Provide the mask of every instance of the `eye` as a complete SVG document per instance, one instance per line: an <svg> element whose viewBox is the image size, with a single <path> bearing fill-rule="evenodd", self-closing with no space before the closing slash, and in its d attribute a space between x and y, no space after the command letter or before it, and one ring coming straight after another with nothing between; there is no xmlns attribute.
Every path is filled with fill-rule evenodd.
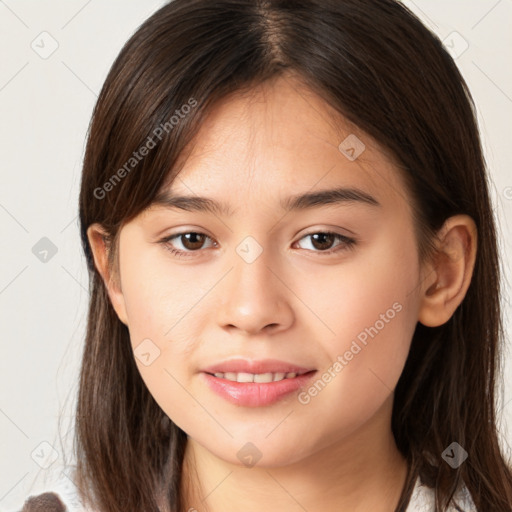
<svg viewBox="0 0 512 512"><path fill-rule="evenodd" d="M311 245L313 248L313 252L319 252L324 255L348 249L353 249L356 243L356 240L334 232L324 232L320 231L320 232L309 233L298 241L310 238L311 240ZM340 243L334 249L330 248L337 239Z"/></svg>
<svg viewBox="0 0 512 512"><path fill-rule="evenodd" d="M182 232L164 238L159 242L174 255L179 258L184 258L191 257L193 252L198 252L203 246L206 240L213 240L207 235L200 232ZM313 252L317 252L326 255L348 249L352 249L356 243L356 240L334 232L314 232L304 236L299 241L309 238L312 240ZM177 248L173 245L175 240L179 241L183 248ZM337 240L341 242L332 250L333 242ZM215 241L212 246L216 245Z"/></svg>
<svg viewBox="0 0 512 512"><path fill-rule="evenodd" d="M208 235L198 232L185 232L172 235L161 240L161 242L171 253L180 258L183 257L190 257L192 252L196 252L201 249L205 239L213 240ZM178 239L185 250L175 248L171 242Z"/></svg>

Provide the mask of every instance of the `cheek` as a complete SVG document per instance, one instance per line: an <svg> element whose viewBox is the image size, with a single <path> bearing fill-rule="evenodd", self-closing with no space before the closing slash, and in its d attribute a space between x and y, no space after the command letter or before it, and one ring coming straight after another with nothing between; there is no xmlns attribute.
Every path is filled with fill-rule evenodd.
<svg viewBox="0 0 512 512"><path fill-rule="evenodd" d="M153 247L149 250L127 250L124 259L121 263L121 272L123 287L123 292L130 330L133 335L132 344L143 338L150 338L163 347L164 351L168 341L172 339L177 352L188 350L187 343L192 337L180 340L179 332L183 332L182 326L186 323L190 327L188 319L201 298L208 290L207 282L203 287L197 281L197 272L190 266L172 264L166 253L165 249L161 247Z"/></svg>
<svg viewBox="0 0 512 512"><path fill-rule="evenodd" d="M327 374L311 392L320 398L312 398L311 403L338 403L343 405L333 416L340 415L350 422L370 417L392 392L399 378L408 355L411 340L416 326L418 305L414 289L419 271L414 238L404 228L400 237L391 233L382 234L363 255L341 266L335 276L331 275L323 292L316 295L316 310L323 321L333 331L326 336L322 344L328 356L328 366L323 369ZM338 416L334 421L341 421Z"/></svg>
<svg viewBox="0 0 512 512"><path fill-rule="evenodd" d="M184 429L189 426L190 418L202 413L198 403L192 399L187 391L190 387L190 357L195 345L192 340L200 338L190 329L183 329L180 320L186 312L182 312L180 307L177 311L175 297L160 296L155 293L146 293L142 291L131 303L130 308L133 314L129 316L130 339L136 364L141 377L151 395L163 411L180 427ZM183 324L189 325L184 317Z"/></svg>
<svg viewBox="0 0 512 512"><path fill-rule="evenodd" d="M200 407L185 390L190 388L190 360L200 336L197 331L200 327L197 317L198 305L201 299L208 291L208 282L203 287L197 283L197 275L192 266L173 266L168 262L163 248L161 252L150 250L143 251L133 247L126 247L120 263L123 293L128 319L130 338L136 364L142 379L153 397L162 409L180 426L189 418L201 412Z"/></svg>
<svg viewBox="0 0 512 512"><path fill-rule="evenodd" d="M371 333L381 340L380 344L392 349L392 345L408 345L411 323L414 327L416 323L417 295L414 293L419 271L414 237L406 225L398 229L389 229L378 234L368 246L357 249L338 265L304 270L296 284L300 297L307 297L307 304L324 326L318 322L318 328L329 340L322 344L335 350L330 350L331 358L349 349L351 341L361 334L360 339L369 338ZM404 336L398 335L405 330Z"/></svg>

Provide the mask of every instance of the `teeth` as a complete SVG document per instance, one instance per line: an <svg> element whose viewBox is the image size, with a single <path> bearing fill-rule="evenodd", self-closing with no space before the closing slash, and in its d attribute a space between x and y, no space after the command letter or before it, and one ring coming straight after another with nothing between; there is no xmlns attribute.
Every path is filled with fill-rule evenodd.
<svg viewBox="0 0 512 512"><path fill-rule="evenodd" d="M274 373L254 374L242 372L238 373L229 372L225 373L219 373L221 372L213 374L218 378L221 378L235 382L248 383L252 382L261 383L268 383L273 382L280 381L286 378L295 378L298 374L294 372L284 373Z"/></svg>
<svg viewBox="0 0 512 512"><path fill-rule="evenodd" d="M237 382L247 383L248 382L254 382L254 379L255 375L248 373L238 373L237 375L236 373L236 378Z"/></svg>
<svg viewBox="0 0 512 512"><path fill-rule="evenodd" d="M253 381L259 383L268 383L273 381L275 376L271 373L266 373L264 374L254 374L254 378ZM282 379L277 379L280 380Z"/></svg>

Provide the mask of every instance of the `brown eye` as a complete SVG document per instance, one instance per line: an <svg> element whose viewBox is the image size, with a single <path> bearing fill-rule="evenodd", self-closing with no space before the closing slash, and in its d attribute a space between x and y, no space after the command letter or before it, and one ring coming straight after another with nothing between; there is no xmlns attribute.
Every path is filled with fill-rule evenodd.
<svg viewBox="0 0 512 512"><path fill-rule="evenodd" d="M194 253L199 253L203 247L206 240L212 240L209 236L203 233L195 232L182 232L184 233L179 233L166 237L159 242L176 257L183 258L194 256ZM213 242L212 246L216 244Z"/></svg>
<svg viewBox="0 0 512 512"><path fill-rule="evenodd" d="M333 232L317 232L305 235L301 240L310 239L312 248L301 247L311 251L320 253L329 254L343 250L353 248L356 242L355 240ZM337 239L341 243L335 244L335 243Z"/></svg>
<svg viewBox="0 0 512 512"><path fill-rule="evenodd" d="M199 233L192 232L190 233L186 233L179 235L179 236L184 247L188 250L194 251L201 248L204 243L205 239L207 238L206 235Z"/></svg>
<svg viewBox="0 0 512 512"><path fill-rule="evenodd" d="M314 247L320 250L326 250L331 248L335 240L335 236L330 233L316 233L311 235Z"/></svg>

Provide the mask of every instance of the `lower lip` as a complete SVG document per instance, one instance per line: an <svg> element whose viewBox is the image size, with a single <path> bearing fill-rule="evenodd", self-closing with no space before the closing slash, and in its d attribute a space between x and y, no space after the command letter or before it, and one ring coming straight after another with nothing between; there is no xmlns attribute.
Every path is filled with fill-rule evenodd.
<svg viewBox="0 0 512 512"><path fill-rule="evenodd" d="M312 371L293 378L286 378L280 381L267 383L242 383L231 381L203 372L206 382L213 391L231 403L242 406L253 407L258 407L270 405L305 386L317 371Z"/></svg>

